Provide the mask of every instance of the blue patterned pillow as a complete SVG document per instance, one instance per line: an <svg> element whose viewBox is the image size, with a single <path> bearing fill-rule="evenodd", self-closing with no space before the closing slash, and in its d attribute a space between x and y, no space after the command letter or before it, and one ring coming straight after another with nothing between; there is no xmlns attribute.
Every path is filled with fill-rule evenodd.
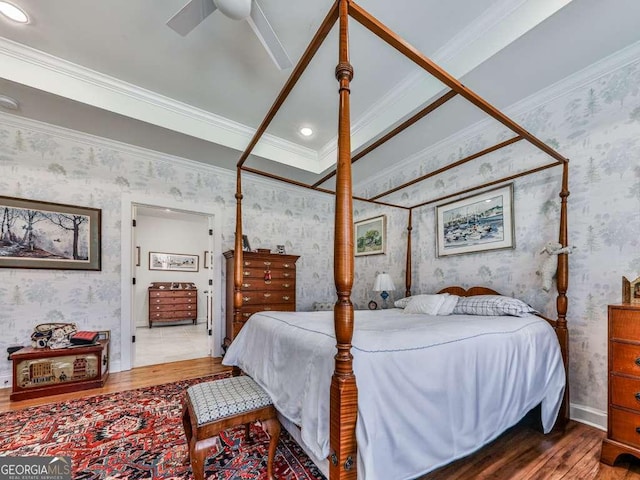
<svg viewBox="0 0 640 480"><path fill-rule="evenodd" d="M475 295L477 296L460 297L453 311L453 314L482 315L485 316L517 316L519 317L526 316L531 313L539 313L521 300L506 296L494 295Z"/></svg>

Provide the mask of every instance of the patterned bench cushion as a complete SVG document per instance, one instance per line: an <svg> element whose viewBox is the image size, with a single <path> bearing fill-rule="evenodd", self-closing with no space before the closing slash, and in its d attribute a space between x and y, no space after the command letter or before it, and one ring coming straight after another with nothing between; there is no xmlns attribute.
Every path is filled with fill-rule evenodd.
<svg viewBox="0 0 640 480"><path fill-rule="evenodd" d="M245 412L258 409L272 404L270 397L254 380L247 376L240 376L196 384L186 390L195 413L197 425L199 426L228 417L238 415Z"/></svg>

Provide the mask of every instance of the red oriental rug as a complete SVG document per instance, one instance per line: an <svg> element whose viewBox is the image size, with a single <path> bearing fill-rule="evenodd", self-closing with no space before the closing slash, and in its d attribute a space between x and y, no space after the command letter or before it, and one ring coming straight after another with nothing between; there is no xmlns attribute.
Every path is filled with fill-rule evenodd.
<svg viewBox="0 0 640 480"><path fill-rule="evenodd" d="M218 375L118 393L88 397L63 403L51 404L0 414L0 456L69 456L73 462L73 479L192 479L190 464L184 465L187 449L181 418L183 394L189 385L226 376ZM226 431L221 436L220 448L213 447L206 460L205 475L209 480L265 479L269 439L260 427L252 425L252 443L248 444L244 441L244 427L240 427ZM321 480L325 478L288 433L283 428L275 459L275 472L280 480Z"/></svg>

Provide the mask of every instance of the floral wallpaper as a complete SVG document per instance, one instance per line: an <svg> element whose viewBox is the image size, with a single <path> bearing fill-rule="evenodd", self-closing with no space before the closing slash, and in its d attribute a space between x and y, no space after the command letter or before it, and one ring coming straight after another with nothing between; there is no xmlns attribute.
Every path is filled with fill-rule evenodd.
<svg viewBox="0 0 640 480"><path fill-rule="evenodd" d="M112 330L112 359L120 358L120 329L121 194L134 192L213 205L222 218L223 251L232 247L235 210L235 173L199 164L180 163L141 153L89 135L69 137L35 123L27 127L0 116L0 190L3 195L101 208L103 216L102 272L0 269L0 324L5 334L0 339L0 351L14 344L26 344L35 324L53 321L74 321L84 329ZM576 249L570 256L569 308L568 316L571 339L571 402L605 412L607 400L607 304L620 302L621 275L634 278L640 274L640 59L516 117L522 125L570 159L569 236ZM435 222L433 205L413 211L413 293L432 292L446 285L485 285L523 299L548 316L555 315L555 296L542 291L537 271L544 259L540 252L546 242L557 239L561 167L555 167L514 181L516 249L437 258L435 254ZM333 301L333 197L246 176L243 184L244 228L253 248L271 248L283 243L288 253L298 254L298 310L310 310L313 301ZM355 220L386 214L388 247L386 255L356 257L353 301L360 309L372 298L381 299L371 288L377 272L388 271L397 285L389 301L403 297L408 213L404 210L354 202ZM516 172L547 160L535 149L521 142L397 194L396 199L407 204ZM461 138L455 148L441 148L386 176L359 186L358 195L372 194L512 136L502 128L489 127L469 138ZM0 377L7 386L11 375L9 362L0 362Z"/></svg>
<svg viewBox="0 0 640 480"><path fill-rule="evenodd" d="M66 135L64 131L36 123L14 122L10 116L1 116L0 121L0 191L7 196L98 208L102 209L102 271L0 269L0 325L4 333L0 340L0 351L5 352L9 345L28 345L34 326L47 322L75 322L83 330L111 330L111 365L120 361L121 291L121 201L123 193L140 193L179 201L196 199L201 204L210 204L223 219L221 232L223 251L233 248L235 221L235 173L195 163L183 162L178 166L169 158L133 153L130 147L119 149L117 143L90 136ZM333 197L245 175L243 179L244 230L249 236L252 248L274 248L278 244L284 244L288 253L300 255L298 263L298 309L310 310L313 302L334 298L332 261L333 241L332 229L327 228L333 221ZM10 386L11 362L0 362L0 386Z"/></svg>
<svg viewBox="0 0 640 480"><path fill-rule="evenodd" d="M606 412L607 400L607 304L621 303L621 276L633 279L640 275L640 58L514 119L569 159L569 244L577 247L568 260L570 266L568 323L570 331L570 391L571 403ZM447 285L483 285L524 300L548 316L555 318L556 287L550 294L543 291L540 276L536 274L545 258L540 253L546 242L558 240L558 232L562 167L555 167L532 175L516 179L514 183L516 249L437 258L435 252L435 210L433 205L414 210L413 223L413 293L434 292ZM409 205L472 185L477 185L549 162L549 157L520 142L509 147L424 182L395 196L394 200ZM461 141L454 149L432 152L386 177L361 186L360 195L372 195L440 166L445 161L454 161L513 136L503 129L492 127ZM395 245L402 245L405 234L398 233L406 227L406 213L395 210L391 222ZM393 265L394 280L404 280L403 252L394 250L386 261ZM360 275L371 277L371 273L360 271Z"/></svg>

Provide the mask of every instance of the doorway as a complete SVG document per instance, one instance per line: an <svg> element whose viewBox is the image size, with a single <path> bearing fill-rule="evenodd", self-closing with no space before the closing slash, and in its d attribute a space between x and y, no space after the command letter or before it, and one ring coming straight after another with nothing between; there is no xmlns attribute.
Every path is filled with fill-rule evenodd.
<svg viewBox="0 0 640 480"><path fill-rule="evenodd" d="M122 204L122 225L140 225L140 219L143 227L122 228L121 233L122 248L121 323L121 357L114 371L130 369L135 366L167 362L190 358L221 355L222 321L222 271L220 265L222 238L220 232L221 215L213 210L214 206L182 201L152 198L146 195L123 195ZM148 319L148 290L153 274L162 274L161 278L153 277L155 281L177 282L181 284L194 283L198 297L198 310L196 322L187 321L158 323L149 328ZM149 270L149 252L186 254L198 260L197 271ZM165 237L179 237L178 232L190 229L187 224L198 224L198 231L189 236L197 239L192 243L186 240L176 249L171 243L152 243ZM207 346L203 349L194 345L194 335ZM151 230L151 238L145 233L145 229ZM141 329L143 322L146 322L146 330ZM155 351L155 357L149 354L149 350ZM142 209L142 216L139 218L138 209ZM143 356L136 362L137 353Z"/></svg>
<svg viewBox="0 0 640 480"><path fill-rule="evenodd" d="M133 287L133 306L135 333L133 367L137 367L210 356L207 312L210 272L210 258L204 259L205 253L212 249L209 231L209 219L207 215L164 208L136 205L134 214L136 222L133 234L136 283ZM158 286L163 290L148 290L152 286Z"/></svg>

